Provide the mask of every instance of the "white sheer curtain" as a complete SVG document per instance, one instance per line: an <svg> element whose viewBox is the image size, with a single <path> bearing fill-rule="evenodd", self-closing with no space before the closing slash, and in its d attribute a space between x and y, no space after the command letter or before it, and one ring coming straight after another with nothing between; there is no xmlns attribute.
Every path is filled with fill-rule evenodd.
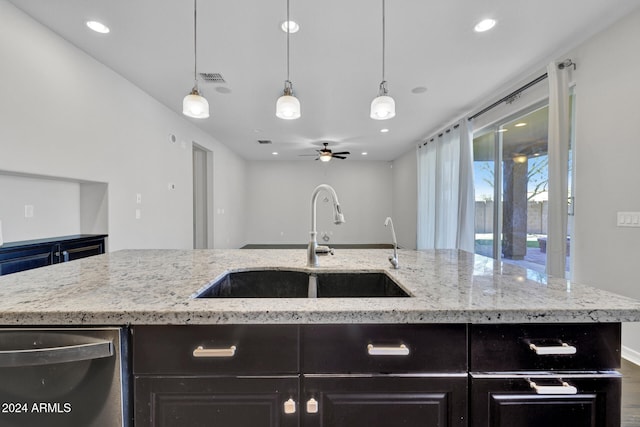
<svg viewBox="0 0 640 427"><path fill-rule="evenodd" d="M473 154L473 126L469 120L463 119L460 123L460 180L458 200L458 219L457 248L470 252L475 252L475 196Z"/></svg>
<svg viewBox="0 0 640 427"><path fill-rule="evenodd" d="M548 275L564 278L565 273L567 234L568 184L569 125L570 121L569 110L569 103L568 66L560 71L556 63L550 63L547 68L549 83L549 112L548 155L549 161L548 172L549 182L547 256L546 271Z"/></svg>
<svg viewBox="0 0 640 427"><path fill-rule="evenodd" d="M457 126L444 132L418 148L418 224L417 249L448 249L459 248L473 252L474 226L473 179L472 170L472 158L470 129L465 118Z"/></svg>
<svg viewBox="0 0 640 427"><path fill-rule="evenodd" d="M418 200L417 207L418 211L417 216L417 249L434 249L435 241L436 215L436 204L435 200L436 182L436 139L424 145L419 146L417 158L418 162Z"/></svg>

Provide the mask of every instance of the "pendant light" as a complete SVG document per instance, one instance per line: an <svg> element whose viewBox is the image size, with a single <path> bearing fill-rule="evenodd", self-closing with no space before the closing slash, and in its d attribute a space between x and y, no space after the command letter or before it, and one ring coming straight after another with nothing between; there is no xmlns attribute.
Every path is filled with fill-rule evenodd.
<svg viewBox="0 0 640 427"><path fill-rule="evenodd" d="M297 119L301 116L300 103L298 99L294 96L293 91L292 84L289 78L289 53L291 26L287 25L286 33L287 33L286 51L287 63L287 78L285 82L283 95L278 98L276 105L276 116L279 118L289 120ZM287 22L290 22L289 13L289 0L287 0Z"/></svg>
<svg viewBox="0 0 640 427"><path fill-rule="evenodd" d="M194 86L191 92L183 98L183 114L189 117L196 118L209 118L209 105L207 100L202 96L200 94L198 90L197 71L197 0L194 0Z"/></svg>
<svg viewBox="0 0 640 427"><path fill-rule="evenodd" d="M371 102L370 117L376 120L385 120L395 117L395 102L393 98L388 95L388 90L386 86L387 83L385 79L385 41L386 43L385 35L385 0L382 0L382 79L379 88L378 96Z"/></svg>

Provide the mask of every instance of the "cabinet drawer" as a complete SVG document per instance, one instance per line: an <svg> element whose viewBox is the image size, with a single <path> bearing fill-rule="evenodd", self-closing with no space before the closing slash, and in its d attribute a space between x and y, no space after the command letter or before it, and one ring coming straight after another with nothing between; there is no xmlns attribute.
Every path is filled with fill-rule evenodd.
<svg viewBox="0 0 640 427"><path fill-rule="evenodd" d="M557 325L545 324L509 325L471 325L470 334L470 370L478 372L547 370L601 370L616 369L620 367L620 346L621 332L619 323L600 323L596 324L561 324Z"/></svg>
<svg viewBox="0 0 640 427"><path fill-rule="evenodd" d="M133 369L135 374L177 374L227 375L240 374L245 375L279 373L297 373L299 356L298 326L292 325L204 325L170 326L139 326L133 328Z"/></svg>
<svg viewBox="0 0 640 427"><path fill-rule="evenodd" d="M301 330L302 350L302 364L305 373L371 373L466 372L467 365L466 354L467 341L466 334L466 325L364 325L304 325Z"/></svg>

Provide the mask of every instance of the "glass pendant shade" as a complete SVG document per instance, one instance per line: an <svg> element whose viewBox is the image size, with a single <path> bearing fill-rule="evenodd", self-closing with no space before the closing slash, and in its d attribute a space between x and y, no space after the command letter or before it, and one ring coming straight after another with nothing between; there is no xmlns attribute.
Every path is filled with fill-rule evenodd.
<svg viewBox="0 0 640 427"><path fill-rule="evenodd" d="M301 115L300 101L294 96L291 90L285 89L284 94L278 98L276 105L276 116L279 118L289 120L298 119Z"/></svg>
<svg viewBox="0 0 640 427"><path fill-rule="evenodd" d="M196 88L194 88L191 93L184 97L183 102L183 114L189 117L196 118L209 118L209 104L207 100L202 96L201 96Z"/></svg>
<svg viewBox="0 0 640 427"><path fill-rule="evenodd" d="M396 114L395 107L395 102L393 98L387 95L380 95L374 99L371 103L370 118L377 120L384 120L393 118Z"/></svg>
<svg viewBox="0 0 640 427"><path fill-rule="evenodd" d="M327 153L323 153L319 155L319 160L323 162L328 162L330 161L332 157L331 154Z"/></svg>

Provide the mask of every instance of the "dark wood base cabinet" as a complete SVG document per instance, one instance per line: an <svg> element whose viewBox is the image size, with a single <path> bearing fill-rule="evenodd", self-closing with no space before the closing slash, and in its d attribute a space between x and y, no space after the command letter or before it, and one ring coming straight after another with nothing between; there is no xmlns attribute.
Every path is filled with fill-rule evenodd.
<svg viewBox="0 0 640 427"><path fill-rule="evenodd" d="M135 379L135 426L175 427L206 427L213 426L236 427L298 427L298 412L285 413L284 406L289 400L298 402L298 377L264 378L198 378L175 376L171 377L141 377Z"/></svg>
<svg viewBox="0 0 640 427"><path fill-rule="evenodd" d="M480 325L453 324L397 325L283 325L133 326L133 362L135 427L401 427L616 427L620 426L621 376L616 370L620 367L620 324Z"/></svg>
<svg viewBox="0 0 640 427"><path fill-rule="evenodd" d="M4 275L74 260L105 253L105 240L108 235L74 235L61 237L6 243L0 247L0 275Z"/></svg>
<svg viewBox="0 0 640 427"><path fill-rule="evenodd" d="M482 378L471 378L471 427L486 427L620 427L620 419L621 377L614 373L606 374L602 373L592 378L548 375L542 377ZM548 388L546 392L539 394L531 387L531 382ZM575 393L564 395L566 387L575 387Z"/></svg>
<svg viewBox="0 0 640 427"><path fill-rule="evenodd" d="M467 379L466 375L456 378L391 376L362 378L346 377L303 377L304 386L303 397L304 404L302 425L306 427L388 427L392 426L415 427L437 427L466 426L467 402Z"/></svg>

